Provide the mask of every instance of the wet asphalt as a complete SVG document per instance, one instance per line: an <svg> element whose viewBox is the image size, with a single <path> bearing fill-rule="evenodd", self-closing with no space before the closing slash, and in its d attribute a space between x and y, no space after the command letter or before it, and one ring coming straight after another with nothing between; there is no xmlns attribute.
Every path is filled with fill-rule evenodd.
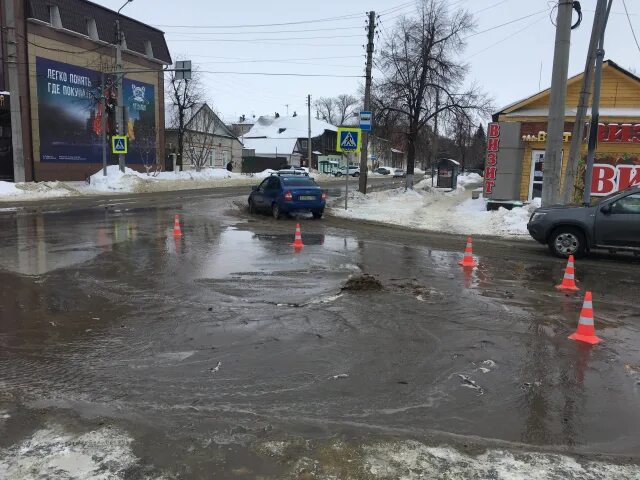
<svg viewBox="0 0 640 480"><path fill-rule="evenodd" d="M0 468L34 432L55 425L75 433L109 427L127 433L136 461L121 478L322 478L289 471L299 446L337 439L355 445L386 439L415 439L430 445L450 445L473 454L489 447L564 453L616 463L640 462L640 309L637 304L640 261L630 256L597 255L576 263L580 288L593 290L597 332L604 342L594 348L567 339L577 323L583 296L562 294L553 288L561 279L565 262L551 257L544 247L528 240L477 239L474 246L481 265L471 272L458 267L465 238L444 233L431 234L337 219L300 219L305 247L298 253L291 246L296 220L248 215L237 189L213 195L174 197L172 201L49 212L10 212L0 217L0 419ZM364 274L377 278L383 289L368 291L341 290L348 278ZM263 446L275 441L288 442L287 458L266 455ZM183 236L172 236L173 214L180 214ZM374 478L345 469L337 478ZM322 462L322 448L314 458Z"/></svg>

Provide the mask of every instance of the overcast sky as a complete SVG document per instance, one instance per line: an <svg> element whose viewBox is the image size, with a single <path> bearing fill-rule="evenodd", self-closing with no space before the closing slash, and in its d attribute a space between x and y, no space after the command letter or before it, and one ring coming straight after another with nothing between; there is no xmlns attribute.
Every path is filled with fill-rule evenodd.
<svg viewBox="0 0 640 480"><path fill-rule="evenodd" d="M328 0L311 2L302 0L245 0L234 2L214 0L183 0L176 2L159 2L155 0L135 0L123 9L122 13L164 30L172 58L187 57L201 68L208 96L214 106L227 120L241 115L306 112L306 95L311 94L312 98L357 92L363 78L295 77L213 72L297 73L362 76L364 72L366 33L365 29L366 11L373 9L380 15L378 43L382 41L402 14L410 15L415 9L414 4L405 0ZM469 80L474 80L491 96L499 108L538 91L542 63L541 88L550 85L555 29L550 20L549 9L555 2L544 0L448 0L452 9L464 8L475 14L478 32L490 29L471 38L461 57L470 64ZM636 68L640 60L640 51L634 41L621 0L615 0L605 42L606 56L626 68ZM596 0L583 0L584 19L581 26L573 31L569 74L574 75L583 69ZM626 0L633 26L640 40L640 0ZM124 0L93 0L116 11ZM536 12L541 13L508 25L497 26ZM286 22L305 22L287 25L240 27L246 25L282 24Z"/></svg>

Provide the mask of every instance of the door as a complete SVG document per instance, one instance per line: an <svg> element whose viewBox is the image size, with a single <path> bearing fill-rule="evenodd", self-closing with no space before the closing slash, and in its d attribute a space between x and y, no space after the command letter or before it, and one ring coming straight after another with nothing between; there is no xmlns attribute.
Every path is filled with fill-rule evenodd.
<svg viewBox="0 0 640 480"><path fill-rule="evenodd" d="M533 150L532 155L531 170L529 192L528 200L532 200L534 198L542 198L542 191L544 171L544 158L545 152L542 150Z"/></svg>
<svg viewBox="0 0 640 480"><path fill-rule="evenodd" d="M278 177L272 176L265 180L264 184L264 188L262 194L262 207L266 210L271 210L271 207L278 195L280 190L280 182Z"/></svg>
<svg viewBox="0 0 640 480"><path fill-rule="evenodd" d="M634 193L621 198L609 204L611 210L603 212L600 207L596 214L596 244L603 246L612 246L633 247L640 248L640 193Z"/></svg>
<svg viewBox="0 0 640 480"><path fill-rule="evenodd" d="M257 190L254 192L253 196L254 206L258 209L262 209L266 208L265 206L265 202L264 198L266 187L270 180L270 178L267 178L259 185Z"/></svg>

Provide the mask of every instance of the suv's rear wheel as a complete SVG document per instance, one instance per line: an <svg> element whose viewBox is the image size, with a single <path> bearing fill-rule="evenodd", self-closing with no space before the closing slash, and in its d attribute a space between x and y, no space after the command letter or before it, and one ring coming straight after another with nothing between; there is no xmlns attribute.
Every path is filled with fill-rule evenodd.
<svg viewBox="0 0 640 480"><path fill-rule="evenodd" d="M360 175L360 173L356 171L357 172L354 172L352 176L355 177L359 177Z"/></svg>
<svg viewBox="0 0 640 480"><path fill-rule="evenodd" d="M341 177L342 176L342 172L339 171L335 173L336 178L337 177Z"/></svg>
<svg viewBox="0 0 640 480"><path fill-rule="evenodd" d="M280 219L281 215L281 211L279 205L276 203L274 203L272 207L272 214L275 220L276 218L276 220Z"/></svg>
<svg viewBox="0 0 640 480"><path fill-rule="evenodd" d="M566 227L559 227L554 230L550 236L548 245L551 251L554 255L562 258L566 258L573 254L576 257L581 257L585 255L586 251L586 240L583 232L577 228L568 226Z"/></svg>

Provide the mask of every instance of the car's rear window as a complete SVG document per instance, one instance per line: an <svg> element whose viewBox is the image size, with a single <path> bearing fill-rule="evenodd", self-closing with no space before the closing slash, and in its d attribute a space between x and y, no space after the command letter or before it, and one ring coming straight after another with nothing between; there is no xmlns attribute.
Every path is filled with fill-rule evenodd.
<svg viewBox="0 0 640 480"><path fill-rule="evenodd" d="M317 186L314 180L309 178L292 178L288 177L282 179L284 185L292 187Z"/></svg>

